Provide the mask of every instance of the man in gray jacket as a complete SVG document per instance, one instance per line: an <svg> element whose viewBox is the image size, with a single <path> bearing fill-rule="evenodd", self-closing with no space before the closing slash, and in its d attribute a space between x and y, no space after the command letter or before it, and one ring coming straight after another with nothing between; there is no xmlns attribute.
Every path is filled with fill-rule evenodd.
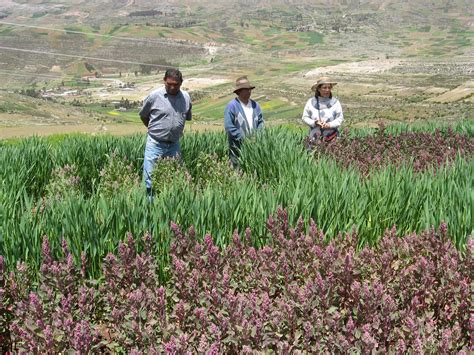
<svg viewBox="0 0 474 355"><path fill-rule="evenodd" d="M262 111L258 103L250 98L251 92L255 87L250 84L247 75L237 78L234 93L238 96L230 101L226 107L224 113L224 127L228 137L229 149L229 157L234 169L240 168L239 160L242 143L245 137L250 135L255 130L263 128L264 123Z"/></svg>
<svg viewBox="0 0 474 355"><path fill-rule="evenodd" d="M182 136L186 120L191 120L192 116L192 105L190 97L186 91L180 90L181 85L183 81L182 73L177 69L168 69L165 74L164 79L164 86L151 92L145 99L142 107L139 113L141 120L148 129L147 139L145 148L143 173L148 195L151 201L152 191L151 174L157 159L164 157L177 157L181 154L179 140Z"/></svg>

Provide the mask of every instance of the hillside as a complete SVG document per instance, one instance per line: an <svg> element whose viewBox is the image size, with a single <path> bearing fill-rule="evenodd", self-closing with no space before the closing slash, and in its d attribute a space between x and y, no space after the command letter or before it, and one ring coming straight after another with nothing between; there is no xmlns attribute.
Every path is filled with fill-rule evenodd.
<svg viewBox="0 0 474 355"><path fill-rule="evenodd" d="M0 89L11 94L34 89L39 96L49 96L44 103L45 111L41 115L25 110L13 120L7 117L11 110L3 110L1 122L5 126L46 122L37 119L51 108L49 124L62 124L52 103L83 110L84 114L80 122L94 121L137 122L137 105L150 89L160 84L163 71L168 66L179 66L185 74L185 87L190 90L195 102L195 116L198 121L220 120L225 103L232 97L232 83L237 75L248 74L258 85L255 94L263 103L269 120L297 121L312 83L318 75L330 74L342 83L336 93L343 100L348 114L346 124L368 124L376 120L403 121L472 119L473 29L473 14L468 1L286 1L178 1L156 2L133 0L87 2L82 0L62 1L43 0L27 1L0 1L0 75L2 82ZM123 98L134 102L135 106L111 113ZM455 113L447 103L458 105ZM7 105L14 105L17 99L12 99Z"/></svg>
<svg viewBox="0 0 474 355"><path fill-rule="evenodd" d="M470 7L468 1L412 1L408 2L386 1L256 1L251 8L246 1L223 1L206 3L195 1L146 2L139 0L89 2L77 0L65 2L45 1L3 1L0 10L4 14L0 24L0 33L4 49L0 58L4 68L19 68L34 64L38 69L51 69L52 63L74 71L71 64L78 61L73 57L44 55L48 52L111 59L118 62L95 61L94 68L127 69L131 64L118 61L147 63L157 68L161 65L187 65L209 59L215 52L234 56L242 51L274 53L281 55L297 52L309 55L321 55L330 50L345 58L350 57L378 55L392 56L443 55L472 55L472 13L466 12ZM27 52L33 50L41 53Z"/></svg>

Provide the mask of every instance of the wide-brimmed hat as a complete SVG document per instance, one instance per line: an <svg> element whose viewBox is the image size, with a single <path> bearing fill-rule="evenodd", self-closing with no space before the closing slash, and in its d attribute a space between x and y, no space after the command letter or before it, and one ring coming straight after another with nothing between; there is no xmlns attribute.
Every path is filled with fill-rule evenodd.
<svg viewBox="0 0 474 355"><path fill-rule="evenodd" d="M236 93L240 90L243 89L254 89L255 87L251 85L247 77L248 76L240 76L236 81L235 88L233 92Z"/></svg>
<svg viewBox="0 0 474 355"><path fill-rule="evenodd" d="M333 80L328 77L320 77L317 81L311 88L312 91L316 91L317 87L324 84L330 84L333 86L337 85L337 82Z"/></svg>

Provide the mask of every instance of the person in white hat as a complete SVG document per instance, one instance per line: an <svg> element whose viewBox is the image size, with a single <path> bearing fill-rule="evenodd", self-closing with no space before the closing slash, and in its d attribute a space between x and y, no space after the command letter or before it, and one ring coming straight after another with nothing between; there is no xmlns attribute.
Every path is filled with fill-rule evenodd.
<svg viewBox="0 0 474 355"><path fill-rule="evenodd" d="M237 79L234 91L237 97L230 101L226 107L224 113L224 126L228 137L229 149L229 157L234 168L239 168L239 161L240 151L243 139L250 134L256 129L261 129L264 124L262 111L258 103L250 98L252 91L255 87L250 84L247 76L242 76Z"/></svg>
<svg viewBox="0 0 474 355"><path fill-rule="evenodd" d="M302 117L303 122L309 126L310 130L309 134L310 138L319 141L330 141L339 136L339 129L344 119L342 107L338 99L332 96L331 90L337 83L329 78L327 77L320 77L312 87L312 89L315 93L314 97L310 98L306 103Z"/></svg>

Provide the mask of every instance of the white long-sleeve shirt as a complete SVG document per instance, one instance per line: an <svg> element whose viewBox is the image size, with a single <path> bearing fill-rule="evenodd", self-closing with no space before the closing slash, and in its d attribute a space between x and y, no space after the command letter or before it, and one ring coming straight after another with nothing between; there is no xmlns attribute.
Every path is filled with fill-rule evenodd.
<svg viewBox="0 0 474 355"><path fill-rule="evenodd" d="M241 101L239 100L245 114L245 117L249 126L250 130L254 129L253 128L253 112L252 103L249 99L246 105Z"/></svg>
<svg viewBox="0 0 474 355"><path fill-rule="evenodd" d="M342 123L344 119L343 115L342 106L337 98L327 98L319 97L319 113L317 107L317 101L315 96L307 101L303 112L302 119L307 125L311 127L315 127L317 121L320 120L324 123L328 123L330 128L338 128Z"/></svg>

